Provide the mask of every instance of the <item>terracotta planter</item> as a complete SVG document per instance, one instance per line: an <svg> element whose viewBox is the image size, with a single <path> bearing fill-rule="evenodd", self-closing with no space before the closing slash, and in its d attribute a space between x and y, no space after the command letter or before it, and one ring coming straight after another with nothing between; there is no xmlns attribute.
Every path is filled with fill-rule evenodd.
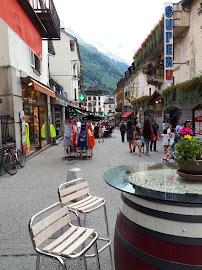
<svg viewBox="0 0 202 270"><path fill-rule="evenodd" d="M196 175L202 175L202 160L198 160L198 164L200 165L198 165L194 163L194 164L191 162L184 163L178 162L177 162L179 166L180 171L184 173Z"/></svg>

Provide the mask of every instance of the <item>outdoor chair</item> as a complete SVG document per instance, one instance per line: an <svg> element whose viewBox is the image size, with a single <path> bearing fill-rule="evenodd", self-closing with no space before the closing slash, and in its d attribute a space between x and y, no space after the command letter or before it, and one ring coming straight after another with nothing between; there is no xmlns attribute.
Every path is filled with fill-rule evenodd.
<svg viewBox="0 0 202 270"><path fill-rule="evenodd" d="M71 224L71 220L68 207L59 202L58 202L40 212L32 217L29 223L29 231L33 246L37 253L38 253L36 263L36 270L39 270L40 264L40 256L46 256L51 257L59 261L58 270L62 266L64 270L67 270L66 261L68 259L73 259L79 257L83 257L85 269L87 269L86 258L86 253L94 244L95 254L96 260L97 270L100 269L99 257L98 252L97 245L98 233L93 229L75 226Z"/></svg>
<svg viewBox="0 0 202 270"><path fill-rule="evenodd" d="M106 229L107 238L98 237L98 239L106 243L98 250L98 254L106 248L109 247L110 258L111 262L111 269L113 270L114 269L112 256L111 243L109 232L109 229L106 208L106 203L104 198L96 197L89 194L90 190L89 189L88 183L86 180L85 182L83 178L77 178L79 179L72 180L64 183L60 185L58 189L58 193L60 201L70 209L76 211L78 220L79 227L81 224L80 214L84 215L83 227L86 223L86 215L91 212L96 210L102 207L104 208L104 213ZM92 254L90 255L86 255L86 257L90 257L95 255L96 254Z"/></svg>

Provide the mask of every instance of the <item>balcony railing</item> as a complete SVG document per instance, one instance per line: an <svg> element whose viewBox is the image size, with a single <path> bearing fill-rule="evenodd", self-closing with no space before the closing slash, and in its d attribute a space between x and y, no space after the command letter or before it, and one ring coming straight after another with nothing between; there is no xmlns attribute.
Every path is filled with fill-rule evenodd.
<svg viewBox="0 0 202 270"><path fill-rule="evenodd" d="M55 7L53 0L28 0L30 4L38 16L45 28L46 28L48 35L47 35L42 38L51 39L60 39L60 20Z"/></svg>
<svg viewBox="0 0 202 270"><path fill-rule="evenodd" d="M148 72L147 75L147 83L153 85L155 85L159 83L163 83L164 79L164 69L162 68L158 69L154 69Z"/></svg>

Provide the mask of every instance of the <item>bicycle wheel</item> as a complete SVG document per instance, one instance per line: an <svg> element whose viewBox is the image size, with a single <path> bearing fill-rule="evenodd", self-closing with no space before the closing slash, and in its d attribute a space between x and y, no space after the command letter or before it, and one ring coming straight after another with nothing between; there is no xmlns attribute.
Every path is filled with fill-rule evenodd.
<svg viewBox="0 0 202 270"><path fill-rule="evenodd" d="M24 156L21 150L18 150L17 155L17 160L20 166L23 167L25 166L25 161Z"/></svg>
<svg viewBox="0 0 202 270"><path fill-rule="evenodd" d="M12 175L16 174L17 172L17 166L15 158L14 158L11 154L7 153L3 156L3 164L4 168L6 171L7 172Z"/></svg>

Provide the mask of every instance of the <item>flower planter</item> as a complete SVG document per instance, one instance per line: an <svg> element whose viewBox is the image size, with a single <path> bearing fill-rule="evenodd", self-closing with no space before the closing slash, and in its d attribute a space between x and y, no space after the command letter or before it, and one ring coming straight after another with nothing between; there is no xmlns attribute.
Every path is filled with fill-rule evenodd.
<svg viewBox="0 0 202 270"><path fill-rule="evenodd" d="M202 160L199 160L197 161L199 165L195 164L196 163L189 162L185 163L177 162L179 166L180 172L188 174L197 175L202 175Z"/></svg>

